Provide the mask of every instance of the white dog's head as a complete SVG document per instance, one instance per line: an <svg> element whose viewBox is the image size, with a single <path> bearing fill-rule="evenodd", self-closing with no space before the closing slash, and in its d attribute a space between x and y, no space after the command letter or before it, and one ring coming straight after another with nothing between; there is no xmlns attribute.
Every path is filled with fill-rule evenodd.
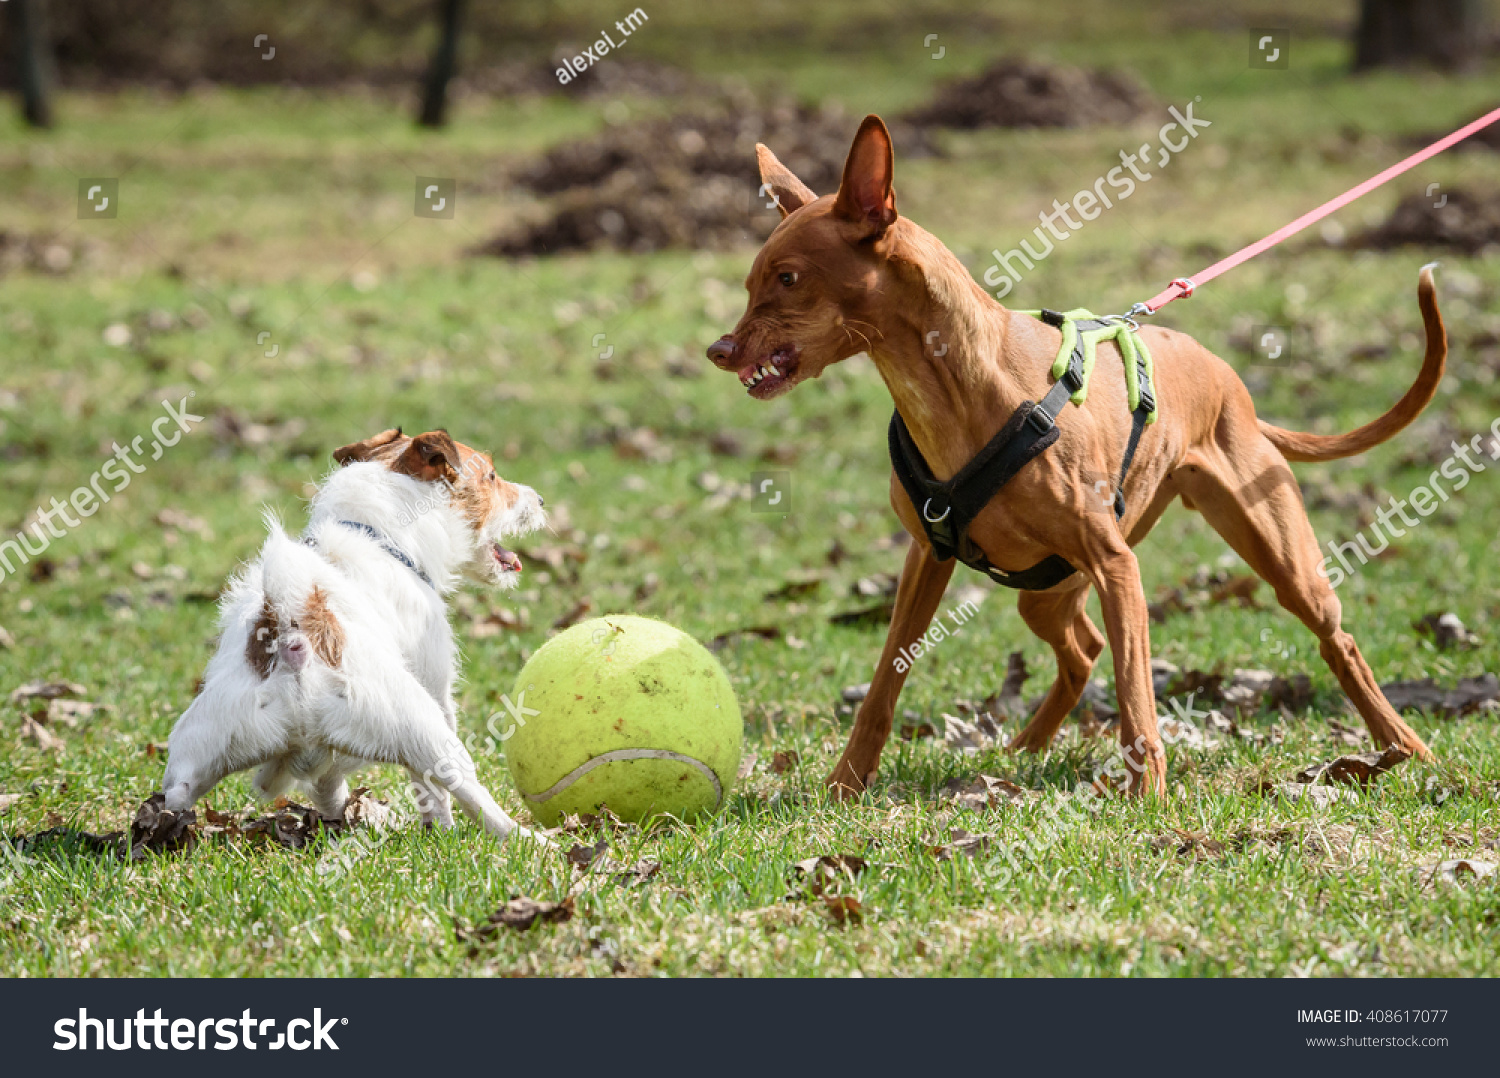
<svg viewBox="0 0 1500 1078"><path fill-rule="evenodd" d="M542 498L532 488L508 482L497 475L491 456L456 441L445 431L437 429L411 438L396 428L334 451L334 459L341 465L367 461L379 462L394 472L434 486L434 505L447 505L465 521L471 550L460 571L476 583L515 587L522 568L520 558L501 543L505 537L532 531L546 524Z"/></svg>

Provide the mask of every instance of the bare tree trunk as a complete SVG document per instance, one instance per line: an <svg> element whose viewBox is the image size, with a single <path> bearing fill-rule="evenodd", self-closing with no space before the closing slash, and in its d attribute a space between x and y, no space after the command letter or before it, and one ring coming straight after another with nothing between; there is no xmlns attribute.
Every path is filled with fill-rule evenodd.
<svg viewBox="0 0 1500 1078"><path fill-rule="evenodd" d="M46 33L44 0L7 0L8 28L11 39L24 117L32 127L49 128L53 125L52 90L55 75L50 46Z"/></svg>
<svg viewBox="0 0 1500 1078"><path fill-rule="evenodd" d="M425 82L423 99L419 124L430 127L441 127L445 123L448 85L455 71L458 40L459 39L463 0L440 0L442 21L439 40L433 54Z"/></svg>
<svg viewBox="0 0 1500 1078"><path fill-rule="evenodd" d="M1451 70L1469 67L1478 61L1485 44L1486 15L1483 0L1362 0L1360 18L1355 34L1354 71L1361 71L1379 67L1397 67L1423 64Z"/></svg>

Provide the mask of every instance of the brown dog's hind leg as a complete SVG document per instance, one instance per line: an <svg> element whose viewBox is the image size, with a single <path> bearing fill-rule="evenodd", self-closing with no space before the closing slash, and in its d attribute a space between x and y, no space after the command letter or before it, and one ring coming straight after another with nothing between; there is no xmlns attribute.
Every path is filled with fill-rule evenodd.
<svg viewBox="0 0 1500 1078"><path fill-rule="evenodd" d="M1380 747L1398 745L1423 758L1431 758L1431 751L1386 700L1352 636L1341 628L1341 605L1327 577L1318 571L1322 561L1317 540L1304 510L1299 486L1283 457L1270 442L1254 432L1228 453L1213 447L1195 453L1173 474L1204 517L1242 558L1274 589L1278 602L1311 629L1320 641L1320 652Z"/></svg>
<svg viewBox="0 0 1500 1078"><path fill-rule="evenodd" d="M1078 702L1095 663L1104 646L1104 638L1084 612L1089 589L1083 586L1059 592L1021 592L1017 610L1036 636L1053 647L1057 663L1057 676L1051 689L1026 726L1008 745L1008 751L1040 752L1046 749L1067 716Z"/></svg>
<svg viewBox="0 0 1500 1078"><path fill-rule="evenodd" d="M847 746L826 783L834 797L840 799L856 796L874 779L883 747L890 734L895 705L909 671L898 671L896 663L901 647L910 645L928 629L956 565L954 560L938 563L919 542L911 542L896 594L894 611L888 634L867 698L861 704Z"/></svg>

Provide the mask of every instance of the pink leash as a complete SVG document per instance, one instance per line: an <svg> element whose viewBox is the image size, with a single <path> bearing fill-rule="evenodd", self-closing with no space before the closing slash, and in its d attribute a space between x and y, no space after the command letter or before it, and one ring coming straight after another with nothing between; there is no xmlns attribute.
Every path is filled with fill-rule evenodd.
<svg viewBox="0 0 1500 1078"><path fill-rule="evenodd" d="M1500 107L1488 113L1291 222L1262 239L1220 260L1191 278L1177 278L1165 289L1147 301L1135 304L1126 314L1126 318L1154 314L1168 303L1178 298L1190 297L1197 288L1295 234L1394 178L1500 119Z"/></svg>

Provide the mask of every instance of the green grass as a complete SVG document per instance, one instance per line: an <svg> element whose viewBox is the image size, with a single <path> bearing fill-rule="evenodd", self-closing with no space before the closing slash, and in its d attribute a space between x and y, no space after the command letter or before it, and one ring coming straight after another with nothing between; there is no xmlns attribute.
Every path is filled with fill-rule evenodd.
<svg viewBox="0 0 1500 1078"><path fill-rule="evenodd" d="M597 104L466 102L443 135L417 132L389 96L260 90L66 97L59 131L39 137L9 126L0 145L0 229L69 244L78 259L66 275L12 272L0 294L0 539L14 533L35 505L86 482L116 442L147 433L164 397L272 425L271 440L248 445L205 423L48 554L51 576L0 580L0 622L16 640L0 653L0 691L37 678L70 678L114 710L68 729L51 753L20 736L21 709L0 702L0 793L23 794L0 818L5 833L120 829L161 778L161 746L212 650L214 591L260 545L262 504L296 527L330 449L390 425L445 428L497 454L503 474L538 487L569 523L559 538L588 554L548 580L534 563L520 594L466 597L469 610L502 603L524 612L525 631L465 639L461 725L475 732L555 620L580 600L670 620L701 639L766 624L787 635L724 649L759 763L717 820L615 835L612 858L663 863L646 884L585 886L563 858L490 842L467 822L446 836L403 831L336 880L317 873L321 847L298 852L212 839L189 854L120 865L67 841L36 846L0 892L0 970L29 975L939 974L1496 974L1500 894L1492 883L1429 886L1418 867L1452 856L1495 860L1500 743L1493 716L1413 720L1439 762L1405 764L1357 800L1321 811L1258 797L1257 786L1339 753L1324 719L1354 721L1307 633L1280 610L1212 606L1153 625L1153 651L1185 668L1262 667L1312 676L1314 706L1291 720L1264 713L1248 725L1282 739L1169 752L1170 797L1158 804L1111 804L1028 854L937 860L929 850L957 826L1010 843L1039 834L1045 808L1107 761L1106 745L1069 733L1048 757L962 756L931 742L892 742L878 786L863 804L829 805L819 789L848 732L839 690L869 678L884 632L831 625L861 575L898 572L883 439L890 401L868 361L854 360L772 405L757 405L698 357L739 316L750 250L718 255L586 256L510 265L462 254L525 210L498 177L518 157L601 125ZM1500 76L1341 78L1342 44L1302 38L1291 73L1246 72L1240 31L1136 32L1107 5L1061 5L1091 19L1033 26L1063 60L1132 63L1166 103L1192 100L1215 125L1156 181L1072 239L1009 297L1015 305L1117 309L1276 226L1402 155L1405 136L1459 123L1500 90ZM1242 368L1264 415L1302 429L1347 429L1389 406L1417 365L1416 270L1429 251L1353 255L1297 239L1163 315ZM1500 661L1500 469L1493 466L1444 509L1340 590L1348 626L1381 679L1475 675ZM1051 200L1091 184L1141 132L1099 130L949 135L949 158L897 164L902 210L946 240L981 274L993 246L1013 247ZM1421 427L1351 463L1298 469L1306 489L1373 484L1382 496L1407 494L1430 469L1401 463L1443 424L1467 438L1500 416L1495 357L1470 342L1496 325L1500 260L1446 256L1438 279L1453 344L1452 375ZM864 109L898 111L1017 40L999 28L976 33L947 66L860 39L826 57L768 31L733 52L740 75ZM1021 649L1042 692L1054 668L1003 592L986 592L979 617L917 666L899 706L929 720L998 688L1009 651ZM1139 550L1149 595L1224 557L1224 544L1194 515L1175 508ZM844 888L862 904L863 923L842 926L788 882L792 863L819 854L859 854L870 867ZM1449 155L1339 215L1350 231L1428 182L1493 189L1500 172L1492 156ZM575 919L470 947L454 937L516 893L553 901L577 890ZM791 470L793 513L777 518L711 496L706 471L738 484L762 466ZM942 782L983 772L1012 779L1037 799L982 814L942 801ZM1288 368L1250 369L1230 338L1261 322L1296 325L1304 345ZM413 174L460 177L459 221L412 219ZM121 175L123 215L112 223L75 220L77 177ZM1475 650L1437 652L1410 623L1450 609L1483 639ZM602 437L609 427L652 428L671 459L628 459ZM1152 843L1177 828L1224 842L1224 852L1196 859ZM481 777L511 810L521 809L500 757L479 758ZM814 595L786 602L765 595L808 569L827 574ZM1313 511L1321 538L1351 539L1362 525L1345 512ZM237 776L208 798L219 810L249 807L249 783ZM213 538L161 527L164 508L202 517ZM595 377L596 334L615 347L614 378ZM360 777L387 798L402 784L393 768ZM111 348L101 336L116 321L133 328L133 344ZM1358 344L1392 342L1383 359L1348 359ZM717 456L711 440L726 431L745 452ZM791 749L800 765L772 775L772 754ZM151 311L171 312L176 328L151 330ZM708 52L679 61L714 70Z"/></svg>

